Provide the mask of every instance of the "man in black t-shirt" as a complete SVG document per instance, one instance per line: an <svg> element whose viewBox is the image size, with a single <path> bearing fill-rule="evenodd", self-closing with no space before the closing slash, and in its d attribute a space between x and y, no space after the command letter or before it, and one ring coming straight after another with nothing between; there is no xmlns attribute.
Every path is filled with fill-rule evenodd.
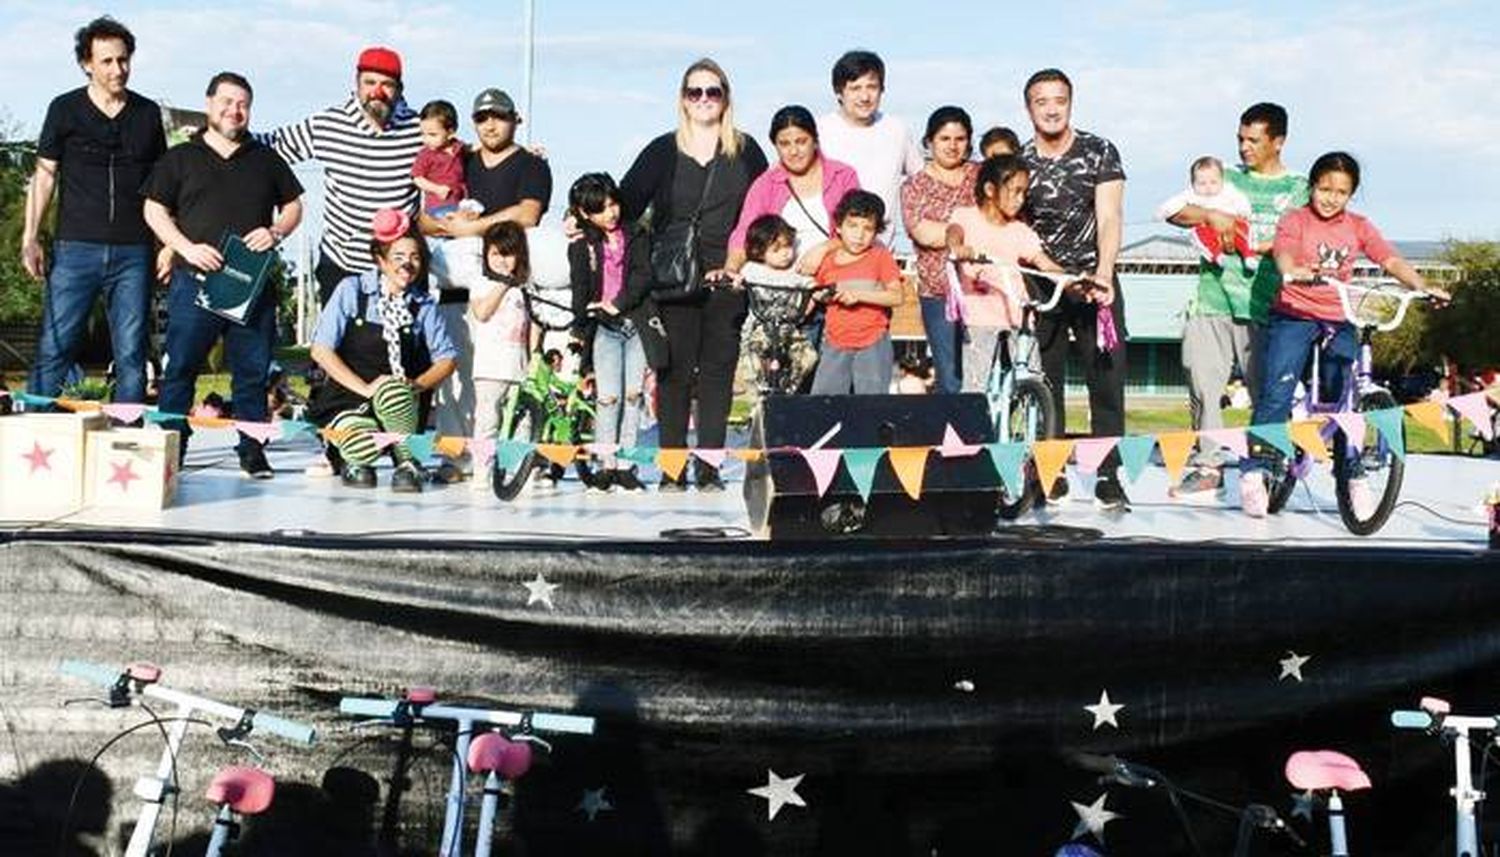
<svg viewBox="0 0 1500 857"><path fill-rule="evenodd" d="M145 396L150 293L151 237L143 218L138 187L167 146L158 105L127 88L135 46L133 34L117 21L103 16L76 31L75 57L89 81L86 86L60 95L51 102L39 136L36 169L28 189L21 242L22 264L33 279L46 280L42 323L36 358L28 383L31 394L57 397L74 365L96 297L104 296L117 379L113 393L116 402L142 403ZM58 192L58 218L50 268L39 237L55 188Z"/></svg>
<svg viewBox="0 0 1500 857"><path fill-rule="evenodd" d="M1088 276L1097 288L1067 296L1055 312L1042 315L1037 324L1044 372L1051 387L1060 430L1066 431L1063 389L1071 334L1083 362L1089 398L1093 437L1120 437L1125 433L1124 386L1126 375L1124 304L1114 272L1123 234L1123 197L1125 177L1118 151L1110 141L1071 126L1072 84L1063 72L1050 68L1033 74L1022 90L1035 133L1021 153L1031 172L1026 209L1048 255L1068 270ZM1118 478L1119 456L1113 450L1099 469L1094 498L1101 509L1124 509L1129 501ZM1066 495L1066 477L1047 489L1052 500Z"/></svg>
<svg viewBox="0 0 1500 857"><path fill-rule="evenodd" d="M482 91L474 100L472 113L478 144L465 158L464 172L468 198L478 201L484 210L470 220L459 216L436 219L423 212L419 221L423 234L454 239L481 236L496 224L510 220L528 228L537 226L549 205L553 180L547 161L515 142L515 131L521 120L511 97L501 90L492 88ZM473 433L472 347L464 320L469 291L439 281L439 309L461 352L457 369L436 392L434 415L439 436L470 437ZM446 459L434 476L441 482L461 481L469 463L462 458ZM461 265L445 261L444 270L456 271ZM476 268L471 258L468 267Z"/></svg>
<svg viewBox="0 0 1500 857"><path fill-rule="evenodd" d="M167 362L159 404L163 413L184 414L191 410L197 377L212 347L222 336L231 377L234 418L247 423L267 422L266 381L275 342L276 294L268 288L259 294L240 324L200 307L196 301L202 276L225 266L220 248L226 235L238 235L252 252L271 252L300 223L302 187L282 157L247 134L252 96L251 84L235 72L220 72L207 87L207 128L161 158L143 188L146 221L175 258L168 299ZM260 441L242 432L239 445L241 471L252 478L263 479L273 476ZM173 427L188 433L186 420L175 420Z"/></svg>

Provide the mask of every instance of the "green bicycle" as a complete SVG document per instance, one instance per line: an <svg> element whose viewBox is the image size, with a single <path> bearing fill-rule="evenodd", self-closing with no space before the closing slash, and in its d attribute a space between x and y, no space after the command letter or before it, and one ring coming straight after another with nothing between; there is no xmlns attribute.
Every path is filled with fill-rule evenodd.
<svg viewBox="0 0 1500 857"><path fill-rule="evenodd" d="M588 378L571 381L561 376L543 348L545 335L537 337L530 357L527 377L512 389L502 404L497 442L512 441L569 446L579 446L593 441L595 412L593 384ZM501 456L497 453L492 462L492 485L496 498L506 501L514 499L524 488L534 471L545 468L549 478L555 481L563 476L565 467L549 460L534 448L509 470L502 466ZM523 291L529 317L541 330L554 332L569 329L572 317L572 308L539 296L529 288ZM592 478L592 466L588 457L579 457L573 462L578 475L586 485ZM567 318L566 322L558 323L558 317ZM538 311L543 307L552 309L547 312Z"/></svg>

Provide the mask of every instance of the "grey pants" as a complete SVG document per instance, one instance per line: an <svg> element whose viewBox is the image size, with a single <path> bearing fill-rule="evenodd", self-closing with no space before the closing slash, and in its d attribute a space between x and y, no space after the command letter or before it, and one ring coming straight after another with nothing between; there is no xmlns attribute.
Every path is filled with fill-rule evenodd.
<svg viewBox="0 0 1500 857"><path fill-rule="evenodd" d="M1258 342L1264 338L1259 326L1236 320L1229 316L1203 315L1189 318L1184 325L1182 345L1182 364L1188 374L1191 421L1193 430L1216 430L1224 427L1221 397L1237 364L1253 400L1258 392L1255 356ZM1208 440L1200 440L1200 449L1192 464L1196 466L1216 466L1225 462L1218 444Z"/></svg>
<svg viewBox="0 0 1500 857"><path fill-rule="evenodd" d="M855 350L843 350L831 344L825 339L811 389L813 395L848 395L852 391L855 395L884 394L889 393L894 367L894 348L887 333L868 347Z"/></svg>

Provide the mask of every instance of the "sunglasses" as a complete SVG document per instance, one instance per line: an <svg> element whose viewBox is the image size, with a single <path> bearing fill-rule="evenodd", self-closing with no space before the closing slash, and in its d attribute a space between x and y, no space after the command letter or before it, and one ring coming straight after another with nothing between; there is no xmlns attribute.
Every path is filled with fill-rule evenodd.
<svg viewBox="0 0 1500 857"><path fill-rule="evenodd" d="M711 86L709 87L685 87L682 91L683 97L689 101L698 101L706 99L710 101L719 101L723 99L725 93L723 88L718 86Z"/></svg>

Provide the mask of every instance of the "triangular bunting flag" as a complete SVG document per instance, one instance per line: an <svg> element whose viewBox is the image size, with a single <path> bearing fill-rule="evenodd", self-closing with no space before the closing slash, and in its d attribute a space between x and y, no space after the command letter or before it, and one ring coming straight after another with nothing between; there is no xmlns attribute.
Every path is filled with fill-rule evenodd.
<svg viewBox="0 0 1500 857"><path fill-rule="evenodd" d="M1074 441L1063 439L1040 441L1035 443L1032 449L1032 454L1036 463L1037 473L1041 485L1049 489L1062 473L1074 446Z"/></svg>
<svg viewBox="0 0 1500 857"><path fill-rule="evenodd" d="M233 424L239 432L264 444L280 436L280 429L272 423L238 421Z"/></svg>
<svg viewBox="0 0 1500 857"><path fill-rule="evenodd" d="M463 456L465 452L467 443L465 438L453 436L441 436L436 439L435 447L436 451L445 458L455 459Z"/></svg>
<svg viewBox="0 0 1500 857"><path fill-rule="evenodd" d="M311 423L300 420L281 420L282 439L289 440L301 433L314 431L314 427Z"/></svg>
<svg viewBox="0 0 1500 857"><path fill-rule="evenodd" d="M234 428L235 422L231 419L216 417L211 417L189 416L187 420L190 426L206 429L217 429Z"/></svg>
<svg viewBox="0 0 1500 857"><path fill-rule="evenodd" d="M1244 429L1234 428L1198 431L1199 438L1208 440L1231 451L1237 456L1243 458L1248 455L1248 445Z"/></svg>
<svg viewBox="0 0 1500 857"><path fill-rule="evenodd" d="M418 463L424 462L431 458L434 449L435 435L431 431L426 433L409 435L406 439L407 446Z"/></svg>
<svg viewBox="0 0 1500 857"><path fill-rule="evenodd" d="M1119 438L1089 438L1076 441L1074 447L1074 453L1078 472L1085 474L1095 474L1104 460L1116 446Z"/></svg>
<svg viewBox="0 0 1500 857"><path fill-rule="evenodd" d="M537 444L536 451L553 463L563 467L567 467L572 465L577 456L578 447L568 444Z"/></svg>
<svg viewBox="0 0 1500 857"><path fill-rule="evenodd" d="M1250 426L1247 430L1250 434L1276 449L1289 458L1295 455L1295 450L1290 435L1288 425L1284 423L1274 423L1276 424L1254 425Z"/></svg>
<svg viewBox="0 0 1500 857"><path fill-rule="evenodd" d="M733 457L742 461L747 462L757 461L764 457L764 450L753 448L742 448L738 449L729 449L728 454Z"/></svg>
<svg viewBox="0 0 1500 857"><path fill-rule="evenodd" d="M40 408L49 406L53 404L55 400L50 397L39 396L26 393L12 393L14 398L25 405L29 408Z"/></svg>
<svg viewBox="0 0 1500 857"><path fill-rule="evenodd" d="M658 451L655 447L621 447L617 452L618 457L639 465L653 465L657 463Z"/></svg>
<svg viewBox="0 0 1500 857"><path fill-rule="evenodd" d="M1290 437L1295 444L1312 456L1315 461L1327 461L1330 455L1321 434L1321 420L1300 420L1291 424L1289 432Z"/></svg>
<svg viewBox="0 0 1500 857"><path fill-rule="evenodd" d="M378 450L382 451L400 442L404 436L400 434L391 432L375 432L372 436Z"/></svg>
<svg viewBox="0 0 1500 857"><path fill-rule="evenodd" d="M1436 402L1425 401L1415 403L1405 406L1405 410L1418 422L1434 431L1445 445L1450 445L1452 441L1451 433L1451 426L1443 406Z"/></svg>
<svg viewBox="0 0 1500 857"><path fill-rule="evenodd" d="M890 447L888 452L892 466L906 493L914 500L920 500L924 478L929 447Z"/></svg>
<svg viewBox="0 0 1500 857"><path fill-rule="evenodd" d="M1120 439L1117 448L1128 479L1133 483L1139 479L1149 464L1152 452L1156 445L1156 439L1151 436L1127 436Z"/></svg>
<svg viewBox="0 0 1500 857"><path fill-rule="evenodd" d="M1399 459L1405 459L1404 430L1404 419L1405 411L1398 407L1366 412L1364 416L1368 424L1374 427L1384 441Z"/></svg>
<svg viewBox="0 0 1500 857"><path fill-rule="evenodd" d="M966 444L951 424L946 424L942 445L938 448L939 454L946 458L955 457L965 457L978 454L982 447L975 444Z"/></svg>
<svg viewBox="0 0 1500 857"><path fill-rule="evenodd" d="M168 414L157 410L147 410L143 416L145 421L152 424L159 424L182 419L181 415Z"/></svg>
<svg viewBox="0 0 1500 857"><path fill-rule="evenodd" d="M113 403L102 406L103 412L112 419L125 423L133 423L141 419L146 409L145 405L133 403Z"/></svg>
<svg viewBox="0 0 1500 857"><path fill-rule="evenodd" d="M616 456L620 452L621 448L618 444L608 443L591 443L583 445L583 449L591 455L602 458L610 456Z"/></svg>
<svg viewBox="0 0 1500 857"><path fill-rule="evenodd" d="M1170 482L1175 485L1180 481L1183 470L1195 447L1197 436L1194 431L1174 431L1158 434L1156 438Z"/></svg>
<svg viewBox="0 0 1500 857"><path fill-rule="evenodd" d="M1475 393L1448 399L1446 403L1453 411L1468 420L1485 440L1494 440L1494 427L1491 415L1492 407L1486 391Z"/></svg>
<svg viewBox="0 0 1500 857"><path fill-rule="evenodd" d="M657 454L657 463L663 473L674 481L681 481L689 456L689 450L679 448L677 449L660 449Z"/></svg>
<svg viewBox="0 0 1500 857"><path fill-rule="evenodd" d="M693 455L701 461L717 469L721 468L727 456L727 451L721 448L719 449L693 449Z"/></svg>
<svg viewBox="0 0 1500 857"><path fill-rule="evenodd" d="M512 473L520 467L522 462L533 448L531 442L507 439L498 443L495 448L495 454L497 458L496 466L505 473Z"/></svg>
<svg viewBox="0 0 1500 857"><path fill-rule="evenodd" d="M1343 434L1351 447L1363 449L1365 443L1366 435L1366 421L1364 415L1358 412L1341 411L1329 414L1329 416Z"/></svg>
<svg viewBox="0 0 1500 857"><path fill-rule="evenodd" d="M487 468L494 457L496 446L494 438L490 437L477 437L468 439L467 446L471 456L476 474L480 473Z"/></svg>
<svg viewBox="0 0 1500 857"><path fill-rule="evenodd" d="M1023 469L1028 450L1027 444L1019 442L987 444L985 448L989 453L997 475L1008 491L1014 496L1018 496L1024 489L1024 474Z"/></svg>
<svg viewBox="0 0 1500 857"><path fill-rule="evenodd" d="M843 451L844 464L862 499L868 501L872 490L875 473L881 459L885 455L886 449L878 448L852 448Z"/></svg>
<svg viewBox="0 0 1500 857"><path fill-rule="evenodd" d="M60 398L54 401L56 405L70 411L77 413L95 412L101 410L103 404L97 401Z"/></svg>
<svg viewBox="0 0 1500 857"><path fill-rule="evenodd" d="M804 449L799 451L812 472L820 499L826 493L834 478L842 455L842 451L835 449L823 449Z"/></svg>

